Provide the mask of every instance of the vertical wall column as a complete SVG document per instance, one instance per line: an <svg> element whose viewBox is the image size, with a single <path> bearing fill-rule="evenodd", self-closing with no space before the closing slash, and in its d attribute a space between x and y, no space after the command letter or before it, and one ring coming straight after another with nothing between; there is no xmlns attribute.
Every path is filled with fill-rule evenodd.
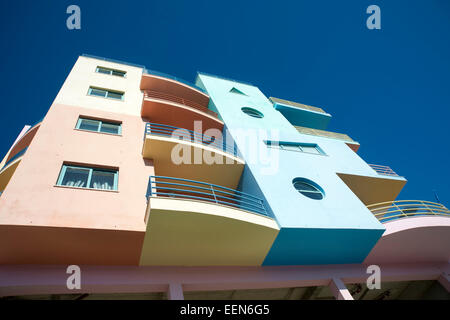
<svg viewBox="0 0 450 320"><path fill-rule="evenodd" d="M450 292L450 274L449 274L445 272L443 273L442 273L438 279L438 282L448 291L446 292Z"/></svg>
<svg viewBox="0 0 450 320"><path fill-rule="evenodd" d="M168 292L168 300L184 300L183 290L182 285L181 283L169 283Z"/></svg>
<svg viewBox="0 0 450 320"><path fill-rule="evenodd" d="M332 292L334 296L337 300L354 300L352 296L341 279L337 278L332 278L331 283L330 281L329 287Z"/></svg>

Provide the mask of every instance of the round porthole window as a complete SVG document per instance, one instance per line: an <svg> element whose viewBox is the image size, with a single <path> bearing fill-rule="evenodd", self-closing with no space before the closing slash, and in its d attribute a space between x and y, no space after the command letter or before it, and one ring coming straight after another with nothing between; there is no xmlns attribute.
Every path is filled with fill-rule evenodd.
<svg viewBox="0 0 450 320"><path fill-rule="evenodd" d="M262 118L265 116L262 113L255 109L247 107L243 107L241 110L248 115L252 117L258 118Z"/></svg>
<svg viewBox="0 0 450 320"><path fill-rule="evenodd" d="M322 188L315 183L307 179L301 178L295 178L292 182L294 187L298 192L307 197L311 199L318 200L319 200L323 199L324 195Z"/></svg>

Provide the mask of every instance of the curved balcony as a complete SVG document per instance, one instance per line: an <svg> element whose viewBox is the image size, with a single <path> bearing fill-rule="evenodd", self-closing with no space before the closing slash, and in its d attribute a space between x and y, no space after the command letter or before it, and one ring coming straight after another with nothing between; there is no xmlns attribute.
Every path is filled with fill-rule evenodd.
<svg viewBox="0 0 450 320"><path fill-rule="evenodd" d="M191 266L230 265L242 266L249 265L261 265L279 231L279 227L273 218L268 215L263 200L255 196L233 189L218 185L200 181L163 176L150 176L147 194L148 204L146 217L147 229L141 256L140 265L180 265Z"/></svg>
<svg viewBox="0 0 450 320"><path fill-rule="evenodd" d="M189 199L214 203L244 210L265 216L269 216L266 210L262 199L236 190L213 184L185 179L162 176L150 176L147 197L155 196L162 197Z"/></svg>
<svg viewBox="0 0 450 320"><path fill-rule="evenodd" d="M208 108L208 104L201 104L195 101L176 95L153 90L144 90L144 98L140 115L157 123L169 124L193 130L194 121L201 121L204 129L216 128L222 131L223 127L223 122L219 119L217 114Z"/></svg>
<svg viewBox="0 0 450 320"><path fill-rule="evenodd" d="M368 207L382 224L386 229L382 236L363 263L372 264L405 263L434 262L447 262L450 250L450 210L441 204L427 201L409 200L403 200L399 201L393 201L369 205Z"/></svg>
<svg viewBox="0 0 450 320"><path fill-rule="evenodd" d="M441 216L450 217L450 210L445 207L444 205L427 201L411 200L401 200L397 201L392 201L369 205L367 207L374 215L381 222L387 222L396 219L417 216Z"/></svg>
<svg viewBox="0 0 450 320"><path fill-rule="evenodd" d="M214 183L222 185L229 188L236 188L238 184L244 165L244 161L237 154L234 142L228 143L222 139L209 136L183 128L155 123L146 123L145 139L143 149L143 158L153 159L155 168L156 174L163 176L169 176L174 175L188 179L205 181L209 183Z"/></svg>
<svg viewBox="0 0 450 320"><path fill-rule="evenodd" d="M1 169L0 172L0 191L2 191L5 189L11 178L18 166L21 160L27 149L26 147L9 159Z"/></svg>
<svg viewBox="0 0 450 320"><path fill-rule="evenodd" d="M42 119L30 127L28 129L14 144L8 154L6 161L7 162L24 149L28 147L31 143L41 124L43 119Z"/></svg>

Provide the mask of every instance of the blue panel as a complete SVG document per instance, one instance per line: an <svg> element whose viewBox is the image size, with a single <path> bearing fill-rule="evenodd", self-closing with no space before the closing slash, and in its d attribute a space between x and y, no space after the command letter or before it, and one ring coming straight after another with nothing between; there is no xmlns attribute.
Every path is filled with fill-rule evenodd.
<svg viewBox="0 0 450 320"><path fill-rule="evenodd" d="M285 118L292 124L294 125L307 127L315 129L325 130L326 129L331 118L330 114L306 110L291 106L282 105L275 102L274 108L282 113Z"/></svg>
<svg viewBox="0 0 450 320"><path fill-rule="evenodd" d="M313 229L283 228L280 231L273 245L263 263L263 265L309 265L332 264L341 264L362 263L363 261L384 231L382 230L369 230L327 229Z"/></svg>

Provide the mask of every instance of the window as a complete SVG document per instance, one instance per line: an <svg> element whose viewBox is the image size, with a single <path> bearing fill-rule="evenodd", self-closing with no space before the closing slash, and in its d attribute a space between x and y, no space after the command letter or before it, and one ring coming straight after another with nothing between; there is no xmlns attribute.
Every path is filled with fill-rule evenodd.
<svg viewBox="0 0 450 320"><path fill-rule="evenodd" d="M106 133L120 135L121 133L121 123L106 122L102 120L98 120L85 118L80 117L77 122L76 129L84 130L89 131Z"/></svg>
<svg viewBox="0 0 450 320"><path fill-rule="evenodd" d="M94 168L85 167L81 166L63 165L60 175L56 184L60 186L65 186L81 188L105 190L117 190L118 182L118 171L114 170Z"/></svg>
<svg viewBox="0 0 450 320"><path fill-rule="evenodd" d="M96 72L99 73L105 74L118 76L123 77L125 77L126 73L127 72L123 71L107 68L98 66L96 69Z"/></svg>
<svg viewBox="0 0 450 320"><path fill-rule="evenodd" d="M264 116L263 114L255 109L247 107L243 107L241 110L248 115L252 117L259 118L263 118Z"/></svg>
<svg viewBox="0 0 450 320"><path fill-rule="evenodd" d="M305 196L311 199L318 200L319 200L323 199L324 195L323 191L318 185L311 181L307 179L301 178L295 178L292 183L293 183L294 188L300 193Z"/></svg>
<svg viewBox="0 0 450 320"><path fill-rule="evenodd" d="M123 98L124 92L115 91L111 90L103 89L94 87L90 87L88 93L89 95L107 98L119 100L123 100Z"/></svg>
<svg viewBox="0 0 450 320"><path fill-rule="evenodd" d="M234 86L229 92L235 93L238 94L247 96L247 95L238 89L237 90Z"/></svg>
<svg viewBox="0 0 450 320"><path fill-rule="evenodd" d="M270 147L275 148L279 148L284 150L301 152L314 154L325 155L325 154L322 150L317 144L305 143L294 143L286 142L270 141L266 141L266 144Z"/></svg>

